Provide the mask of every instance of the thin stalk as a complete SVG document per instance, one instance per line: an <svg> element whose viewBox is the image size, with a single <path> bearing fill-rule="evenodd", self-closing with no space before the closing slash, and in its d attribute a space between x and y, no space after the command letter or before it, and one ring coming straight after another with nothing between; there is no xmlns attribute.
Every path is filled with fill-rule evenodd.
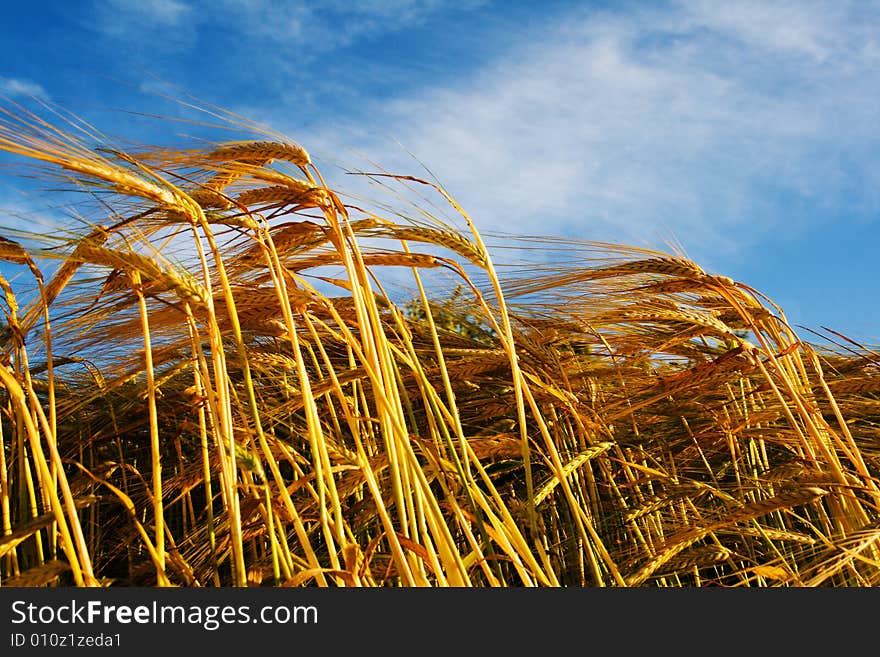
<svg viewBox="0 0 880 657"><path fill-rule="evenodd" d="M166 574L164 502L162 487L162 455L159 434L159 427L156 406L156 392L149 320L145 297L143 293L140 273L135 270L130 273L133 290L137 298L144 343L144 368L146 379L146 385L151 453L154 527L154 541L158 563L157 578L157 586L171 586Z"/></svg>

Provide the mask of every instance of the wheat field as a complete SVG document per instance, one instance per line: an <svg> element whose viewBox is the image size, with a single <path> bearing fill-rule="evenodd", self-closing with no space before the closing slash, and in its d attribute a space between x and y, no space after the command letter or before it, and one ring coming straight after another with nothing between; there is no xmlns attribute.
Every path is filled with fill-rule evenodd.
<svg viewBox="0 0 880 657"><path fill-rule="evenodd" d="M439 184L406 174L367 174L380 190L414 190L425 202L396 209L389 203L356 203L328 184L304 148L282 136L253 130L251 138L185 147L114 148L78 123L51 122L15 106L0 114L0 148L52 186L78 195L74 221L57 232L24 231L5 217L0 247L3 324L0 375L0 586L659 587L871 586L880 584L880 379L878 354L841 336L815 344L796 334L774 302L746 284L708 272L681 254L569 239L508 236L497 249L487 246L477 224ZM528 264L503 261L505 249L551 254ZM441 206L456 216L453 223L433 209Z"/></svg>

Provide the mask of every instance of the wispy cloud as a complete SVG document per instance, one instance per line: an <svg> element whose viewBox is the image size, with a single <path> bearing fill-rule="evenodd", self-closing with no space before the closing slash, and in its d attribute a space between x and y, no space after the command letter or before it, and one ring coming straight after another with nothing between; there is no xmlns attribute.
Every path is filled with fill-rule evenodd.
<svg viewBox="0 0 880 657"><path fill-rule="evenodd" d="M768 230L803 231L805 219L833 221L846 211L866 218L880 207L877 117L880 113L879 10L856 3L744 2L732 6L694 0L661 9L642 9L622 13L581 10L523 33L516 46L451 87L435 87L368 107L362 123L342 133L336 125L320 141L330 152L350 145L397 171L411 173L416 166L388 137L396 138L423 160L485 227L515 232L564 234L581 237L657 244L670 234L711 254L746 247Z"/></svg>
<svg viewBox="0 0 880 657"><path fill-rule="evenodd" d="M0 77L0 95L10 97L32 97L40 99L48 99L49 95L46 91L40 84L28 79Z"/></svg>
<svg viewBox="0 0 880 657"><path fill-rule="evenodd" d="M118 20L117 25L130 21L137 21L143 24L154 24L169 27L177 26L191 14L192 9L187 3L180 0L141 0L137 2L130 2L126 0L109 0L109 2L102 3L108 12L107 16L115 16ZM107 21L108 28L113 25L113 21Z"/></svg>
<svg viewBox="0 0 880 657"><path fill-rule="evenodd" d="M420 24L438 12L450 10L450 5L442 0L369 0L355 3L344 0L326 0L318 4L286 2L282 0L220 0L218 4L223 10L217 13L225 17L220 19L215 15L213 20L221 20L248 34L272 41L281 48L300 50L305 53L321 52L349 45L358 39L391 34L404 28ZM455 11L468 11L484 5L489 0L464 0L455 4Z"/></svg>
<svg viewBox="0 0 880 657"><path fill-rule="evenodd" d="M69 225L70 217L63 209L57 206L51 206L42 200L33 196L22 190L6 184L0 184L0 225L4 234L9 237L9 229L26 233L48 233L57 231L67 224Z"/></svg>
<svg viewBox="0 0 880 657"><path fill-rule="evenodd" d="M139 48L149 45L152 51L157 53L186 50L192 47L195 42L195 28L201 16L187 0L143 0L136 2L124 0L109 0L102 2L92 1L92 13L77 17L81 24L115 40L124 41L131 47L135 46ZM120 55L125 56L124 50Z"/></svg>
<svg viewBox="0 0 880 657"><path fill-rule="evenodd" d="M176 33L165 34L176 50L197 48L200 29L210 36L212 30L240 35L251 47L272 44L277 54L296 51L301 57L308 57L352 44L356 40L391 34L404 28L420 24L439 12L451 10L449 4L439 0L370 0L354 3L343 0L326 0L320 3L289 2L285 0L145 0L141 2L130 2L126 0L110 0L105 3L94 3L94 13L98 29L110 37L123 38L155 28L174 28L183 32L187 38L183 39ZM455 4L455 11L467 11L486 4L487 0L464 0ZM160 42L154 46L167 49L168 44Z"/></svg>

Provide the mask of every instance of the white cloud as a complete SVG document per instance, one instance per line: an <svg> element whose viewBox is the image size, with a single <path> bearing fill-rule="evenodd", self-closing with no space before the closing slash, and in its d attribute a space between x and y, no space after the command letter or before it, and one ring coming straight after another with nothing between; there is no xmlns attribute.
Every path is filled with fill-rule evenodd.
<svg viewBox="0 0 880 657"><path fill-rule="evenodd" d="M720 35L735 38L744 46L773 54L786 53L805 56L822 61L845 45L835 41L836 34L842 28L850 31L858 26L851 24L848 13L852 8L845 3L787 2L764 2L756 0L744 0L734 4L724 4L707 0L690 0L684 3L688 23L694 27L714 30Z"/></svg>
<svg viewBox="0 0 880 657"><path fill-rule="evenodd" d="M140 0L136 2L131 2L127 0L110 0L109 4L116 15L122 14L134 17L141 21L169 26L178 25L191 12L191 8L185 3L178 0Z"/></svg>
<svg viewBox="0 0 880 657"><path fill-rule="evenodd" d="M347 0L325 0L320 3L295 3L282 0L220 0L222 21L247 34L270 40L283 49L298 50L305 55L328 51L351 44L357 39L389 34L410 26L420 24L434 14L443 11L450 11L450 4L440 0L367 0L354 3ZM469 11L484 4L489 0L466 0L454 4L454 11Z"/></svg>
<svg viewBox="0 0 880 657"><path fill-rule="evenodd" d="M0 95L10 97L32 97L40 99L48 99L49 95L41 85L31 80L16 78L9 78L0 76Z"/></svg>
<svg viewBox="0 0 880 657"><path fill-rule="evenodd" d="M198 15L189 4L180 0L141 0L134 2L127 0L110 0L106 2L95 2L91 25L106 35L120 39L134 39L132 43L139 41L146 31L165 30L164 38L152 40L152 47L160 49L167 49L170 41L174 48L179 48L181 44L189 44L192 39L184 39L180 31L191 35L193 26L189 23L191 19L198 19Z"/></svg>
<svg viewBox="0 0 880 657"><path fill-rule="evenodd" d="M22 190L3 183L0 187L0 233L8 238L17 239L10 231L20 231L24 233L53 233L59 231L64 224L69 224L69 216L58 206L52 207Z"/></svg>
<svg viewBox="0 0 880 657"><path fill-rule="evenodd" d="M535 27L510 40L518 45L451 87L432 87L368 108L370 118L344 132L336 125L314 141L317 149L339 156L348 145L398 173L419 173L417 165L387 137L393 137L423 160L484 228L519 233L564 234L586 239L608 239L655 245L672 233L694 256L725 252L729 256L770 230L802 231L797 206L814 216L840 209L868 213L880 209L877 117L880 113L880 74L877 43L878 11L843 3L741 3L726 5L701 1L679 3L671 9L641 9L624 14L580 10L559 21Z"/></svg>
<svg viewBox="0 0 880 657"><path fill-rule="evenodd" d="M406 28L422 24L438 13L468 12L484 5L490 0L462 0L451 5L443 0L366 0L359 2L344 0L323 0L319 2L293 2L286 0L109 0L103 2L93 0L93 11L87 24L108 36L141 47L147 42L152 51L161 53L196 50L200 38L211 39L216 32L238 35L239 46L246 58L267 47L271 48L274 64L284 70L293 54L298 64L310 63L318 56L352 44L360 40L387 36ZM144 37L151 32L155 37Z"/></svg>

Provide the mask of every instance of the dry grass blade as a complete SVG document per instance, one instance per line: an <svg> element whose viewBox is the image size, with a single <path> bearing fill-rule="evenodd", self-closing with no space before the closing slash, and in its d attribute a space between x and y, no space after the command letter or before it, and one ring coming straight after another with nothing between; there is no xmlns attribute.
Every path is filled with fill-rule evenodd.
<svg viewBox="0 0 880 657"><path fill-rule="evenodd" d="M302 189L292 189L287 186L271 186L252 189L240 193L236 199L240 204L245 206L271 204L286 205L296 205L301 208L314 207L319 207L328 201L324 189L309 187Z"/></svg>
<svg viewBox="0 0 880 657"><path fill-rule="evenodd" d="M440 186L409 176L381 175L410 193L414 182L436 194L469 226L465 235L421 207L344 205L347 193L329 188L304 149L283 137L256 131L209 148L149 149L137 154L76 140L34 115L0 115L0 150L37 161L49 177L94 192L96 200L66 233L1 240L0 292L0 583L25 585L206 586L880 586L880 472L877 351L848 343L828 348L806 344L786 323L782 310L749 286L708 272L687 258L633 247L556 238L508 238L522 263L501 267L468 214Z"/></svg>
<svg viewBox="0 0 880 657"><path fill-rule="evenodd" d="M587 462L606 452L613 447L613 443L607 442L603 442L597 444L575 456L572 460L565 464L562 472L556 474L537 491L535 496L534 503L536 507L542 503L553 491L562 479L566 478Z"/></svg>
<svg viewBox="0 0 880 657"><path fill-rule="evenodd" d="M727 514L724 519L701 527L687 529L670 538L654 557L641 568L627 578L627 584L631 586L639 585L684 550L715 531L733 524L761 517L778 510L808 504L829 493L820 488L806 488L801 490L786 491L770 498L747 504Z"/></svg>
<svg viewBox="0 0 880 657"><path fill-rule="evenodd" d="M214 161L229 161L252 162L264 164L276 159L287 161L302 167L307 167L311 162L308 153L301 147L295 144L270 142L266 141L227 143L205 154L205 160L209 162Z"/></svg>
<svg viewBox="0 0 880 657"><path fill-rule="evenodd" d="M7 587L42 587L50 584L54 582L63 574L70 570L70 566L65 562L58 560L52 560L31 568L17 576L2 583Z"/></svg>

